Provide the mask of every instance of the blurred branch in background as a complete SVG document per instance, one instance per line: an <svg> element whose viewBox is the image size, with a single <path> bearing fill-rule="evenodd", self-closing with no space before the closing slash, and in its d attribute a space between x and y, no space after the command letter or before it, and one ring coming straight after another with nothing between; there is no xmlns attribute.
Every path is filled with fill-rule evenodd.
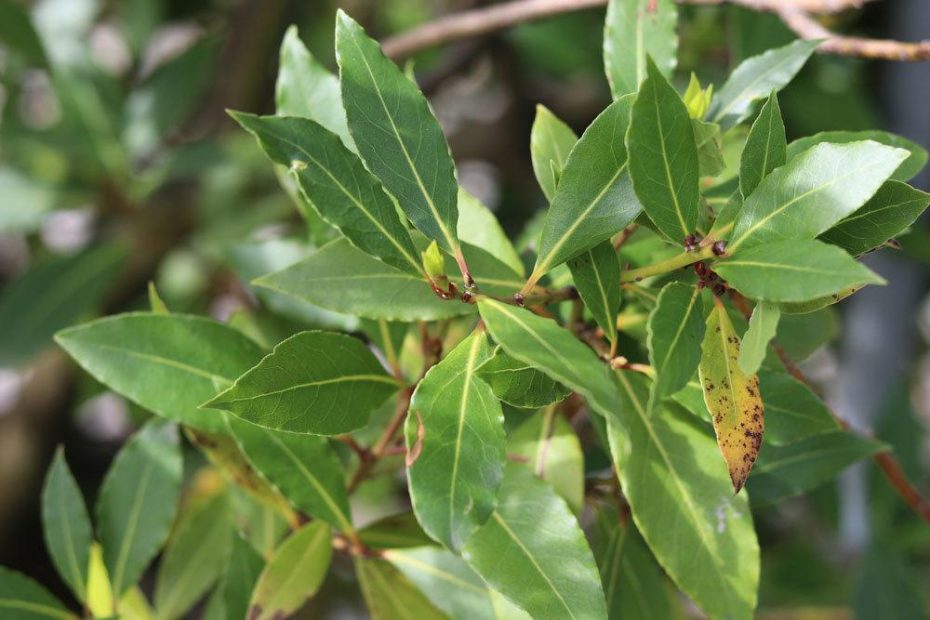
<svg viewBox="0 0 930 620"><path fill-rule="evenodd" d="M930 40L913 43L838 35L820 24L813 15L832 13L861 6L870 0L677 0L683 4L714 5L728 3L754 10L774 13L802 39L824 39L819 52L848 56L905 61L918 61L930 59ZM387 54L396 59L406 58L421 50L438 45L487 34L523 23L539 20L559 14L606 5L606 0L517 0L512 2L462 12L443 17L386 40L383 47Z"/></svg>

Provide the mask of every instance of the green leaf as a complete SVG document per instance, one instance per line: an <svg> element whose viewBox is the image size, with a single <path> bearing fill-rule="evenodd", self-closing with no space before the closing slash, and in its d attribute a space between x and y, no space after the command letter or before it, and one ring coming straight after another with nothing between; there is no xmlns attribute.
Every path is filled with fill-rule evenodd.
<svg viewBox="0 0 930 620"><path fill-rule="evenodd" d="M458 257L459 251L456 229L458 219L457 194L454 165L441 129L422 93L391 60L385 57L377 42L367 36L362 28L340 9L336 19L336 50L340 71L342 95L350 131L361 155L370 169L393 195L415 226L445 249Z"/></svg>
<svg viewBox="0 0 930 620"><path fill-rule="evenodd" d="M607 239L633 221L641 208L633 192L627 168L627 153L622 140L629 124L633 96L621 99L608 106L591 124L571 151L561 176L541 233L537 260L529 282L534 283L548 271L575 255Z"/></svg>
<svg viewBox="0 0 930 620"><path fill-rule="evenodd" d="M306 259L281 271L260 278L254 282L258 286L283 293L326 309L371 319L382 319L408 322L420 320L436 320L472 313L473 305L444 300L432 292L424 280L389 266L357 249L345 240L339 239L328 244Z"/></svg>
<svg viewBox="0 0 930 620"><path fill-rule="evenodd" d="M358 532L359 539L368 547L374 549L394 549L425 546L434 544L432 540L423 530L412 511L408 511L386 517L366 526Z"/></svg>
<svg viewBox="0 0 930 620"><path fill-rule="evenodd" d="M405 428L410 496L418 520L428 534L452 550L460 550L473 531L486 522L493 511L506 455L503 415L499 402L490 388L477 374L477 369L492 356L484 331L475 331L429 371L416 388L412 398Z"/></svg>
<svg viewBox="0 0 930 620"><path fill-rule="evenodd" d="M460 215L457 227L458 237L462 242L481 249L494 256L521 277L525 277L525 268L523 263L503 229L492 211L464 189L460 188L458 195L458 207Z"/></svg>
<svg viewBox="0 0 930 620"><path fill-rule="evenodd" d="M899 181L887 181L865 205L838 223L820 236L821 240L838 246L854 255L865 253L883 244L903 232L917 220L930 204L930 195Z"/></svg>
<svg viewBox="0 0 930 620"><path fill-rule="evenodd" d="M317 436L277 431L257 426L230 415L226 417L229 429L254 468L297 509L328 522L345 533L353 532L343 470L340 461L326 438Z"/></svg>
<svg viewBox="0 0 930 620"><path fill-rule="evenodd" d="M147 291L150 311L156 314L169 315L170 311L158 292L154 282L149 280Z"/></svg>
<svg viewBox="0 0 930 620"><path fill-rule="evenodd" d="M524 408L538 408L561 400L569 395L571 391L538 370L531 364L515 359L498 347L491 358L478 369L479 376L490 386L496 397L513 406Z"/></svg>
<svg viewBox="0 0 930 620"><path fill-rule="evenodd" d="M647 79L643 82L632 110L632 116L626 141L630 156L630 174L636 194L644 210L660 231L674 242L679 243L696 229L699 212L699 162L691 120L686 107L677 92L650 59L647 65Z"/></svg>
<svg viewBox="0 0 930 620"><path fill-rule="evenodd" d="M53 188L12 167L0 166L0 191L5 198L0 204L0 233L31 233L39 228L48 212L56 206L57 195ZM13 0L0 0L0 23L3 22L3 6Z"/></svg>
<svg viewBox="0 0 930 620"><path fill-rule="evenodd" d="M336 435L365 427L372 411L399 388L398 380L389 375L367 347L358 339L334 332L309 331L297 334L278 344L270 355L237 379L233 385L202 406L206 408L224 409L249 422L269 429L325 435Z"/></svg>
<svg viewBox="0 0 930 620"><path fill-rule="evenodd" d="M761 389L764 399L766 422L766 444L780 446L792 443L816 435L837 431L842 428L820 399L806 386L786 373L782 372L762 371L759 376Z"/></svg>
<svg viewBox="0 0 930 620"><path fill-rule="evenodd" d="M568 260L568 266L571 271L574 284L586 307L592 314L597 324L603 329L608 340L615 346L617 341L617 317L620 307L620 263L615 249L610 241L605 241Z"/></svg>
<svg viewBox="0 0 930 620"><path fill-rule="evenodd" d="M866 284L883 284L884 280L842 250L819 241L807 240L789 240L756 246L738 252L731 258L718 262L714 267L715 271L731 285L749 298L774 302L803 302L837 293L848 287Z"/></svg>
<svg viewBox="0 0 930 620"><path fill-rule="evenodd" d="M50 345L53 334L80 319L94 308L112 285L117 273L126 259L126 249L113 245L102 245L71 256L55 258L35 266L7 287L0 298L0 339L3 343L0 353L0 366L15 366L26 362L43 348Z"/></svg>
<svg viewBox="0 0 930 620"><path fill-rule="evenodd" d="M355 560L355 569L371 620L395 620L399 619L420 620L438 620L446 617L396 569L387 561L374 558L365 558Z"/></svg>
<svg viewBox="0 0 930 620"><path fill-rule="evenodd" d="M788 145L787 154L787 159L791 160L805 151L818 144L825 142L840 144L870 140L882 144L907 150L909 155L890 177L895 180L907 181L917 175L924 167L928 160L928 153L926 149L914 142L895 134L878 130L863 130L859 131L827 131L797 139Z"/></svg>
<svg viewBox="0 0 930 620"><path fill-rule="evenodd" d="M570 153L578 139L573 130L544 106L540 104L536 108L536 116L531 130L530 143L530 151L533 169L539 185L548 201L552 201L555 197L560 178Z"/></svg>
<svg viewBox="0 0 930 620"><path fill-rule="evenodd" d="M0 39L7 48L20 54L30 62L43 67L48 63L42 43L30 18L24 6L14 0L0 0Z"/></svg>
<svg viewBox="0 0 930 620"><path fill-rule="evenodd" d="M623 523L615 507L604 504L598 512L592 549L597 560L610 618L648 618L652 620L663 620L673 618L670 596L666 588L659 568L632 522Z"/></svg>
<svg viewBox="0 0 930 620"><path fill-rule="evenodd" d="M265 565L263 558L252 548L250 544L238 535L234 534L230 556L220 589L225 610L224 618L246 618L248 613L250 597Z"/></svg>
<svg viewBox="0 0 930 620"><path fill-rule="evenodd" d="M382 352L390 368L399 368L401 350L408 331L409 324L398 322L391 322L381 319L375 321L362 318L361 324L364 331L369 338Z"/></svg>
<svg viewBox="0 0 930 620"><path fill-rule="evenodd" d="M885 445L846 431L839 431L817 435L782 446L765 446L749 485L749 489L754 502L771 503L811 490L834 478L851 464L887 449Z"/></svg>
<svg viewBox="0 0 930 620"><path fill-rule="evenodd" d="M663 398L681 389L693 375L701 358L701 342L704 335L703 306L700 290L695 286L679 282L674 282L665 286L659 294L655 308L650 314L647 326L647 343L650 361L655 370L656 377L651 389L649 411L653 410Z"/></svg>
<svg viewBox="0 0 930 620"><path fill-rule="evenodd" d="M480 313L492 336L511 357L537 368L551 378L584 396L593 409L606 416L612 415L618 408L618 395L616 386L606 365L599 360L594 352L553 321L536 315L527 310L511 306L485 298L478 303Z"/></svg>
<svg viewBox="0 0 930 620"><path fill-rule="evenodd" d="M182 463L177 426L164 421L156 420L149 423L133 436L117 455L102 484L97 505L98 535L103 548L103 559L109 575L114 595L118 598L137 582L166 539L176 512L182 474Z"/></svg>
<svg viewBox="0 0 930 620"><path fill-rule="evenodd" d="M250 600L248 616L249 620L270 620L289 617L317 592L329 568L332 554L331 531L327 523L316 521L304 526L292 534L277 548L260 575Z"/></svg>
<svg viewBox="0 0 930 620"><path fill-rule="evenodd" d="M154 602L158 619L181 618L214 584L223 572L229 560L231 542L233 534L233 524L228 495L224 492L219 492L210 497L202 498L182 512L169 540L159 567L154 594Z"/></svg>
<svg viewBox="0 0 930 620"><path fill-rule="evenodd" d="M550 483L556 492L560 494L576 514L581 514L584 504L584 458L580 441L571 424L553 407L548 407L542 412L534 414L511 433L508 442L508 454L522 457L525 461L519 461L531 469L537 477Z"/></svg>
<svg viewBox="0 0 930 620"><path fill-rule="evenodd" d="M677 8L673 0L610 0L608 4L603 43L604 66L614 99L637 92L647 73L647 58L651 57L666 77L675 69L678 38L676 33L677 17Z"/></svg>
<svg viewBox="0 0 930 620"><path fill-rule="evenodd" d="M500 490L498 507L486 524L475 532L468 541L463 552L464 559L490 586L520 606L534 618L607 618L607 610L594 559L578 523L564 502L549 485L537 479L527 468L508 462Z"/></svg>
<svg viewBox="0 0 930 620"><path fill-rule="evenodd" d="M733 252L740 247L781 240L813 238L827 230L863 205L907 156L907 151L889 147L872 142L860 142L843 145L825 143L815 146L765 177L756 189L745 201L728 242L728 251Z"/></svg>
<svg viewBox="0 0 930 620"><path fill-rule="evenodd" d="M777 95L774 91L763 106L748 135L740 161L740 190L743 197L751 195L765 177L775 169L785 164L787 160L787 140Z"/></svg>
<svg viewBox="0 0 930 620"><path fill-rule="evenodd" d="M863 620L878 620L884 618L895 618L901 620L920 620L926 617L928 608L926 588L922 586L919 572L889 535L889 540L873 540L871 548L862 560L861 571L853 588L854 595L854 617Z"/></svg>
<svg viewBox="0 0 930 620"><path fill-rule="evenodd" d="M312 121L293 117L257 116L241 113L230 113L241 126L254 135L265 152L276 163L288 167L297 180L300 188L326 222L337 228L358 248L390 265L419 276L422 271L412 240L391 199L384 193L378 180L366 170L360 159L343 145L335 135Z"/></svg>
<svg viewBox="0 0 930 620"><path fill-rule="evenodd" d="M299 37L296 25L287 29L280 48L279 68L276 85L276 113L280 116L293 116L305 118L313 121L339 137L347 148L352 151L356 150L348 128L345 112L343 108L339 79L321 64L307 49Z"/></svg>
<svg viewBox="0 0 930 620"><path fill-rule="evenodd" d="M778 305L761 300L754 308L749 322L749 326L744 335L739 354L738 363L742 372L751 375L758 371L767 353L768 344L775 335L780 317L780 310Z"/></svg>
<svg viewBox="0 0 930 620"><path fill-rule="evenodd" d="M722 147L722 138L719 125L692 118L691 122L698 158L700 177L715 177L721 174L726 168Z"/></svg>
<svg viewBox="0 0 930 620"><path fill-rule="evenodd" d="M783 47L772 49L744 61L734 70L713 101L709 115L712 120L720 124L725 131L745 120L752 112L754 103L787 85L803 66L819 44L820 40L797 40Z"/></svg>
<svg viewBox="0 0 930 620"><path fill-rule="evenodd" d="M30 620L45 619L76 620L78 616L66 609L59 600L41 585L30 578L0 565L0 614L6 620Z"/></svg>
<svg viewBox="0 0 930 620"><path fill-rule="evenodd" d="M161 416L204 430L216 432L224 429L221 416L217 412L199 409L199 405L214 396L261 359L263 352L260 347L236 330L207 318L175 314L128 313L104 318L60 332L54 338L76 362L97 380L141 406Z"/></svg>
<svg viewBox="0 0 930 620"><path fill-rule="evenodd" d="M506 618L511 620L528 619L528 615L488 587L476 573L459 557L446 550L435 547L421 547L401 550L393 549L384 552L383 557L402 573L438 608L453 618L465 618L477 620Z"/></svg>
<svg viewBox="0 0 930 620"><path fill-rule="evenodd" d="M42 492L42 526L46 547L59 574L80 602L85 602L87 598L87 572L89 564L89 555L93 537L91 524L83 497L79 488L65 461L63 449L59 448L49 469Z"/></svg>
<svg viewBox="0 0 930 620"><path fill-rule="evenodd" d="M754 374L743 372L738 363L741 344L725 307L719 298L715 298L715 306L708 318L699 369L699 376L704 394L705 403L710 414L720 450L728 469L735 493L743 487L761 448L764 430L764 412L758 377Z"/></svg>
<svg viewBox="0 0 930 620"><path fill-rule="evenodd" d="M621 372L618 376L624 403L616 411L619 417L608 417L611 452L616 463L624 495L629 502L636 525L661 565L675 582L708 616L749 619L755 607L759 578L759 549L746 496L733 494L731 482L720 462L719 451L713 439L673 409L661 410L658 415L647 416L648 385L645 378L637 373Z"/></svg>

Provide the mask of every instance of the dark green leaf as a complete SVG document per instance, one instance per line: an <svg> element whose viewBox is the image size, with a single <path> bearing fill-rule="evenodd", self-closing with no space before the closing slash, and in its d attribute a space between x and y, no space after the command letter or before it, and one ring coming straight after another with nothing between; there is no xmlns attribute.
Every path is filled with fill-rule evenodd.
<svg viewBox="0 0 930 620"><path fill-rule="evenodd" d="M679 243L696 229L699 212L699 165L694 133L688 111L677 92L650 59L647 65L647 75L632 110L632 117L626 140L630 156L630 174L636 194L644 210L660 231L674 242Z"/></svg>
<svg viewBox="0 0 930 620"><path fill-rule="evenodd" d="M214 396L260 360L263 354L261 348L239 332L207 318L184 315L162 315L146 313L131 313L104 318L56 334L56 341L92 376L112 389L154 413L199 429L216 432L225 429L219 412L199 409L199 405Z"/></svg>
<svg viewBox="0 0 930 620"><path fill-rule="evenodd" d="M506 353L502 348L498 347L491 358L479 368L479 375L492 389L498 398L516 407L527 408L538 408L562 400L569 394L570 390L538 370L531 364L517 360Z"/></svg>
<svg viewBox="0 0 930 620"><path fill-rule="evenodd" d="M647 415L648 386L645 378L635 373L621 372L619 376L623 401L616 411L620 418L608 417L611 451L617 466L624 494L630 505L637 526L658 560L678 586L711 617L750 618L755 607L759 577L759 549L746 496L733 494L731 482L713 439L683 416L676 415L674 409L665 409L652 416Z"/></svg>
<svg viewBox="0 0 930 620"><path fill-rule="evenodd" d="M382 518L358 531L359 538L367 547L374 549L397 549L432 545L433 541L423 530L412 511L408 511Z"/></svg>
<svg viewBox="0 0 930 620"><path fill-rule="evenodd" d="M24 575L0 566L0 614L6 620L35 620L42 619L75 620L79 617L66 609L61 602L57 599L41 585Z"/></svg>
<svg viewBox="0 0 930 620"><path fill-rule="evenodd" d="M738 360L740 369L745 373L751 375L756 373L760 367L766 355L769 343L775 335L780 317L780 310L778 305L763 301L756 304L749 322L749 326L743 337Z"/></svg>
<svg viewBox="0 0 930 620"><path fill-rule="evenodd" d="M0 40L11 50L23 55L29 61L37 65L43 66L48 65L42 43L24 6L15 0L0 0Z"/></svg>
<svg viewBox="0 0 930 620"><path fill-rule="evenodd" d="M234 534L231 553L224 577L220 589L225 610L224 618L246 618L252 593L265 564L263 559L248 543L238 535Z"/></svg>
<svg viewBox="0 0 930 620"><path fill-rule="evenodd" d="M115 597L119 597L138 581L148 564L156 555L167 537L176 512L182 474L182 463L177 426L161 420L154 420L138 431L119 452L102 484L97 505L98 533L103 549L103 557Z"/></svg>
<svg viewBox="0 0 930 620"><path fill-rule="evenodd" d="M652 57L664 75L670 75L676 65L678 38L676 33L677 17L677 6L672 0L609 0L605 25L603 49L605 70L615 99L637 91L646 76L647 57Z"/></svg>
<svg viewBox="0 0 930 620"><path fill-rule="evenodd" d="M778 446L784 445L816 435L840 430L839 424L819 398L806 386L786 373L769 371L762 371L759 376L766 414L766 443Z"/></svg>
<svg viewBox="0 0 930 620"><path fill-rule="evenodd" d="M427 373L413 394L405 428L408 457L408 476L411 500L419 522L433 538L454 550L459 550L474 530L486 522L493 511L506 455L503 416L499 402L490 388L477 374L477 369L492 356L484 331L475 331Z"/></svg>
<svg viewBox="0 0 930 620"><path fill-rule="evenodd" d="M605 241L568 260L568 266L571 271L574 284L587 308L593 315L597 324L603 329L608 340L615 346L617 339L617 316L620 306L620 263L615 249L610 241Z"/></svg>
<svg viewBox="0 0 930 620"><path fill-rule="evenodd" d="M777 96L774 91L762 108L749 133L740 161L740 190L743 197L749 196L764 178L775 169L785 164L787 160L787 139Z"/></svg>
<svg viewBox="0 0 930 620"><path fill-rule="evenodd" d="M270 355L237 379L233 385L206 403L203 407L226 410L245 420L266 428L292 432L331 435L349 432L363 427L367 424L370 413L399 388L398 380L389 375L367 347L357 338L330 332L310 331L297 334L278 344Z"/></svg>
<svg viewBox="0 0 930 620"><path fill-rule="evenodd" d="M708 116L715 122L720 123L724 131L745 120L751 113L755 102L782 88L789 83L803 66L821 41L815 40L797 40L786 46L769 50L762 54L743 61L734 71L715 97Z"/></svg>
<svg viewBox="0 0 930 620"><path fill-rule="evenodd" d="M871 548L862 560L862 566L854 590L855 619L860 620L882 620L893 617L897 620L926 620L928 605L926 587L922 585L918 568L910 563L905 555L898 550L893 542L874 541Z"/></svg>
<svg viewBox="0 0 930 620"><path fill-rule="evenodd" d="M789 161L815 145L824 142L839 144L869 140L890 146L907 150L910 154L891 176L894 180L907 181L917 175L927 163L928 157L927 150L918 144L892 133L876 130L865 130L861 131L827 131L795 140L788 145L787 156Z"/></svg>
<svg viewBox="0 0 930 620"><path fill-rule="evenodd" d="M46 547L59 574L80 602L85 602L87 595L87 574L89 563L89 555L93 537L91 524L83 497L78 486L65 461L63 449L59 448L49 469L42 492L42 526Z"/></svg>
<svg viewBox="0 0 930 620"><path fill-rule="evenodd" d="M722 138L719 125L691 118L691 122L698 158L700 177L715 177L721 174L726 168L723 151Z"/></svg>
<svg viewBox="0 0 930 620"><path fill-rule="evenodd" d="M336 19L336 48L340 71L342 95L350 131L361 155L370 169L394 196L415 226L449 252L457 255L459 251L456 230L458 217L457 190L453 161L441 129L423 95L393 62L384 56L377 42L367 36L362 27L340 10Z"/></svg>
<svg viewBox="0 0 930 620"><path fill-rule="evenodd" d="M560 494L576 514L580 514L584 506L584 457L580 441L572 426L555 407L548 407L544 411L531 415L529 419L513 430L508 441L508 454L520 457L526 461L519 461L531 469L536 476L550 483L556 492Z"/></svg>
<svg viewBox="0 0 930 620"><path fill-rule="evenodd" d="M548 484L539 480L525 467L508 463L500 490L498 507L487 523L473 534L465 546L463 556L472 568L492 587L536 618L607 618L607 612L595 562L578 523L564 502Z"/></svg>
<svg viewBox="0 0 930 620"><path fill-rule="evenodd" d="M647 326L647 340L650 361L655 370L656 377L651 389L650 400L650 411L664 398L681 389L693 375L701 358L701 344L704 334L704 319L701 292L697 287L680 282L674 282L665 286L659 294L655 308L650 314Z"/></svg>
<svg viewBox="0 0 930 620"><path fill-rule="evenodd" d="M848 287L865 284L883 284L884 280L837 247L813 240L790 240L765 244L738 251L733 257L719 262L714 267L715 271L731 285L749 298L774 302L801 302L834 294Z"/></svg>
<svg viewBox="0 0 930 620"><path fill-rule="evenodd" d="M851 254L858 255L873 249L905 231L930 206L930 195L899 181L887 181L865 205L838 223L819 237L824 241L839 246Z"/></svg>
<svg viewBox="0 0 930 620"><path fill-rule="evenodd" d="M356 572L371 620L395 620L399 619L422 620L438 620L446 617L396 569L387 561L375 558L365 558L355 560Z"/></svg>
<svg viewBox="0 0 930 620"><path fill-rule="evenodd" d="M544 106L540 104L536 109L536 116L532 127L530 141L530 151L533 169L537 180L545 196L550 202L554 199L561 175L570 153L578 139L573 130Z"/></svg>

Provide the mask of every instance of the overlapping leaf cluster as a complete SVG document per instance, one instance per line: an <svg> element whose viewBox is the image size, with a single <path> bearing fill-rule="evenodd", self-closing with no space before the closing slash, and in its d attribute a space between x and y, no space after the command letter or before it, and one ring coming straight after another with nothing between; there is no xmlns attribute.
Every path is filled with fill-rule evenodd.
<svg viewBox="0 0 930 620"><path fill-rule="evenodd" d="M518 255L488 208L457 186L454 164L439 125L418 88L346 14L336 18L338 78L317 64L291 30L284 41L275 117L232 113L279 169L302 213L334 227L338 237L299 262L254 282L261 289L360 320L364 339L332 332L302 331L265 350L266 339L208 319L170 313L160 302L150 312L113 316L59 333L57 341L93 377L166 421L151 422L124 448L100 494L96 534L62 458L49 473L45 516L51 556L80 601L118 612L134 604L135 583L167 537L182 477L177 425L236 486L236 508L225 494L186 507L161 562L154 606L161 617L177 617L212 588L209 609L233 617L281 617L299 608L322 584L334 549L353 554L359 584L373 617L542 618L670 617L676 612L669 581L713 618L750 618L756 605L760 553L749 507L806 491L883 446L844 431L811 389L787 373L768 344L807 354L828 338L832 304L879 278L855 259L905 231L930 201L906 182L928 159L919 146L880 132L823 134L788 144L777 97L817 46L803 40L745 61L715 93L694 79L683 96L670 79L675 64L677 15L672 0L612 0L607 13L605 60L614 100L579 136L542 106L532 130L532 164L549 204L530 252ZM404 467L412 512L359 529L348 498L367 477L387 474ZM34 605L62 608L37 586L10 576L2 587ZM602 472L585 462L577 429L596 439L588 448L614 465ZM245 538L232 534L232 515L250 513ZM212 568L194 580L180 577L194 563ZM724 157L723 143L737 144L738 162ZM263 541L260 520L277 525Z"/></svg>

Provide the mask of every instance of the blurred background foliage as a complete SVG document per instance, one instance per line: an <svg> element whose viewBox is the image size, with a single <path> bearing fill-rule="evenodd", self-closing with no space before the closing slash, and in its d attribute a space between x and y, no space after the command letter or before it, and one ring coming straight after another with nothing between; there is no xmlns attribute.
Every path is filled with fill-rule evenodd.
<svg viewBox="0 0 930 620"><path fill-rule="evenodd" d="M249 279L292 263L332 236L323 222L303 221L252 137L233 126L224 109L272 113L279 43L292 23L313 55L333 68L333 18L339 6L382 38L446 13L490 3L482 0L0 0L0 563L24 571L67 597L45 554L38 515L40 482L57 444L63 443L82 488L91 496L114 453L146 413L94 383L53 348L50 337L57 329L92 316L147 307L150 280L171 310L214 315L255 333L281 337L312 325L359 329L354 320L248 288ZM515 238L546 204L532 174L528 145L536 103L543 103L580 132L611 99L600 60L603 10L587 10L420 54L412 66L449 138L462 185L488 204ZM930 563L930 527L911 514L868 464L805 496L758 510L756 521L763 547L761 615L775 617L926 618ZM842 414L892 444L912 480L927 491L930 396L930 310L924 285L930 242L925 225L901 239L905 251L884 250L872 260L893 286L857 298L811 336L820 347L806 363ZM780 97L790 138L826 130L887 128L930 147L930 64L909 66L818 56ZM728 66L794 38L777 19L735 7L682 7L680 69L676 75L682 88L690 71L719 85ZM831 18L835 29L901 38L930 35L930 3L920 0L888 0ZM398 508L395 485L367 485L358 499L371 519ZM334 587L318 608L351 608L353 595ZM192 450L187 461L193 472L202 461ZM838 339L842 321L850 334Z"/></svg>

